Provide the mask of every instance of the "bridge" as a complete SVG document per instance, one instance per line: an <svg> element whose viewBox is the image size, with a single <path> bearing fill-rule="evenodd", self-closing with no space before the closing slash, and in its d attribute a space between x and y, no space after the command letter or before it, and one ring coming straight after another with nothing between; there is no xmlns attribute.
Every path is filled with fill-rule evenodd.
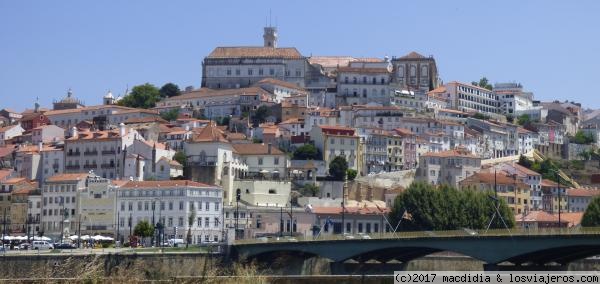
<svg viewBox="0 0 600 284"><path fill-rule="evenodd" d="M483 261L489 267L508 267L515 270L531 268L539 269L545 267L565 267L570 262L600 254L600 230L578 230L556 229L556 231L549 230L532 232L523 230L482 232L470 231L422 232L406 234L389 234L350 239L337 236L327 239L298 239L264 240L240 241L233 245L234 257L260 260L273 259L279 255L294 256L306 259L313 257L323 257L333 262L340 263L351 260L361 263L369 262L388 263L392 261L403 263L438 252L449 251Z"/></svg>

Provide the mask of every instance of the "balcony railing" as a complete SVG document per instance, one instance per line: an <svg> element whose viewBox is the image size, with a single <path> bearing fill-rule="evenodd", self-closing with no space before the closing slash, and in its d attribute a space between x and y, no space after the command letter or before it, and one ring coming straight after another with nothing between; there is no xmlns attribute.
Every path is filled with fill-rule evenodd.
<svg viewBox="0 0 600 284"><path fill-rule="evenodd" d="M102 153L102 155L113 155L117 152L114 150L104 150L100 153Z"/></svg>
<svg viewBox="0 0 600 284"><path fill-rule="evenodd" d="M85 157L86 156L97 156L98 154L98 152L96 151L87 151L83 153Z"/></svg>
<svg viewBox="0 0 600 284"><path fill-rule="evenodd" d="M97 168L97 165L95 164L86 164L88 165L84 165L83 168L86 169L93 169Z"/></svg>
<svg viewBox="0 0 600 284"><path fill-rule="evenodd" d="M81 154L82 153L78 151L76 152L67 152L67 156L80 156Z"/></svg>
<svg viewBox="0 0 600 284"><path fill-rule="evenodd" d="M59 169L59 165L58 164L54 164L52 165L53 169L58 170Z"/></svg>
<svg viewBox="0 0 600 284"><path fill-rule="evenodd" d="M104 169L106 169L115 168L115 164L114 163L112 164L107 164L103 163L102 165L101 163L101 168Z"/></svg>
<svg viewBox="0 0 600 284"><path fill-rule="evenodd" d="M78 170L80 169L80 165L67 165L64 167L68 170Z"/></svg>

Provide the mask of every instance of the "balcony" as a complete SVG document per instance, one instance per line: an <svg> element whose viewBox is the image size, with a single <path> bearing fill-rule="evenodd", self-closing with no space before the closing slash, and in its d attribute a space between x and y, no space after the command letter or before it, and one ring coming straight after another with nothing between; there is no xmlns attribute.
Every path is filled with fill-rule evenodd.
<svg viewBox="0 0 600 284"><path fill-rule="evenodd" d="M97 165L95 164L87 164L82 167L85 169L93 169L97 168Z"/></svg>
<svg viewBox="0 0 600 284"><path fill-rule="evenodd" d="M80 156L81 154L81 152L77 151L75 152L67 152L67 156Z"/></svg>
<svg viewBox="0 0 600 284"><path fill-rule="evenodd" d="M54 170L58 170L59 168L59 164L53 164L52 167Z"/></svg>
<svg viewBox="0 0 600 284"><path fill-rule="evenodd" d="M98 154L98 152L96 151L87 151L82 154L85 156L97 156Z"/></svg>
<svg viewBox="0 0 600 284"><path fill-rule="evenodd" d="M65 169L70 170L78 170L80 169L80 165L67 165L66 164Z"/></svg>
<svg viewBox="0 0 600 284"><path fill-rule="evenodd" d="M114 150L104 150L100 153L102 153L102 155L115 155L116 153L116 151Z"/></svg>
<svg viewBox="0 0 600 284"><path fill-rule="evenodd" d="M114 163L110 164L103 163L102 165L101 163L101 168L104 169L108 169L115 168L115 164Z"/></svg>

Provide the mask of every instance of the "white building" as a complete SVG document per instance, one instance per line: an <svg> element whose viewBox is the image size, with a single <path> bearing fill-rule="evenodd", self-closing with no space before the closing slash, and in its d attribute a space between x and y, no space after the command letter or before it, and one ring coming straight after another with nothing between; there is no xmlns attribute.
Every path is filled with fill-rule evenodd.
<svg viewBox="0 0 600 284"><path fill-rule="evenodd" d="M533 107L533 93L529 92L524 92L521 84L515 83L496 83L493 88L493 92L497 97L499 103L500 111L502 114L511 116L516 117L518 113L522 113L529 110Z"/></svg>
<svg viewBox="0 0 600 284"><path fill-rule="evenodd" d="M153 224L160 222L164 227L163 235L165 240L172 238L186 239L188 230L191 226L192 244L199 244L211 241L223 241L222 207L223 197L223 192L221 188L187 180L174 180L172 181L130 181L117 188L117 202L118 228L124 239L129 238L129 233L140 221L146 221ZM188 223L191 214L195 214L192 224Z"/></svg>
<svg viewBox="0 0 600 284"><path fill-rule="evenodd" d="M44 234L57 238L62 234L64 236L69 236L76 233L76 230L79 224L78 213L78 193L86 187L86 179L89 173L76 173L74 174L59 174L46 179L45 183L42 188L42 228Z"/></svg>
<svg viewBox="0 0 600 284"><path fill-rule="evenodd" d="M123 177L123 163L124 149L133 144L134 140L139 139L143 139L136 131L126 129L122 124L119 130L79 132L73 128L71 137L65 140L65 172L72 173L88 172L92 170L102 177L113 179Z"/></svg>
<svg viewBox="0 0 600 284"><path fill-rule="evenodd" d="M463 148L457 148L457 149L435 153L431 152L420 156L418 167L415 177L415 181L420 181L434 185L441 185L446 184L454 187L458 187L458 183L473 174L480 171L481 167L481 159L473 155L467 150Z"/></svg>
<svg viewBox="0 0 600 284"><path fill-rule="evenodd" d="M45 126L40 126L36 128L32 129L32 144L57 142L64 140L65 133L64 129L55 125L43 125Z"/></svg>
<svg viewBox="0 0 600 284"><path fill-rule="evenodd" d="M11 125L0 128L0 146L4 146L6 145L6 141L11 139L16 136L22 135L25 130L22 128L20 124L16 124L18 125Z"/></svg>
<svg viewBox="0 0 600 284"><path fill-rule="evenodd" d="M366 104L372 102L384 105L389 105L391 100L389 85L392 72L392 64L387 61L380 60L378 61L360 61L350 62L348 66L338 68L337 83L338 97L343 101L342 105Z"/></svg>
<svg viewBox="0 0 600 284"><path fill-rule="evenodd" d="M345 157L348 163L348 168L356 170L359 172L361 171L361 158L362 160L360 149L360 137L356 135L354 128L343 127L339 126L314 126L310 132L310 139L314 141L314 145L321 151L324 160L326 164L326 168L329 168L329 164L335 157L340 156Z"/></svg>
<svg viewBox="0 0 600 284"><path fill-rule="evenodd" d="M453 81L445 85L446 92L440 96L449 100L450 108L462 111L464 112L477 113L494 117L498 117L499 110L498 107L498 101L495 94L490 90L480 87Z"/></svg>

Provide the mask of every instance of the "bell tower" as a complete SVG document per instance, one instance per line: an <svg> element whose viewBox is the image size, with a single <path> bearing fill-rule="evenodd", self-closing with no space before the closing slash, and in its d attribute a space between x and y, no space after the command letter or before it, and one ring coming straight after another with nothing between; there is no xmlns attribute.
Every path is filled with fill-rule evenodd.
<svg viewBox="0 0 600 284"><path fill-rule="evenodd" d="M264 47L268 47L277 48L277 39L278 35L277 32L277 28L272 26L268 26L270 27L264 27L264 33L263 37L264 41Z"/></svg>

